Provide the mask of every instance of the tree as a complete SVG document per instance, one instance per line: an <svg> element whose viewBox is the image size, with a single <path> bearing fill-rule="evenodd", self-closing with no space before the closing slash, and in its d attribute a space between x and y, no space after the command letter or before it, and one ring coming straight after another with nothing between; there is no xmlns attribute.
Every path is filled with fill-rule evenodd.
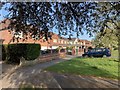
<svg viewBox="0 0 120 90"><path fill-rule="evenodd" d="M95 38L94 37L93 44L97 47L108 47L112 49L118 49L118 36L117 38L116 33L118 33L115 29L113 33L111 33L111 30L107 28L103 31L106 33L104 36L101 36L101 33L98 33Z"/></svg>
<svg viewBox="0 0 120 90"><path fill-rule="evenodd" d="M101 32L101 35L104 35L104 28L108 28L110 27L106 24L109 22L113 24L115 29L113 29L119 31L120 27L117 22L120 22L120 17L119 19L120 13L119 14L120 6L120 2L58 2L60 3L56 2L10 2L10 7L7 7L7 9L9 13L7 16L7 18L11 20L11 25L10 23L9 27L12 32L13 30L16 32L23 32L25 38L23 39L27 39L26 36L28 35L28 31L30 33L31 37L36 37L41 38L45 35L45 39L48 40L48 36L52 36L48 35L48 31L52 29L54 27L58 30L59 34L72 36L72 33L75 32L78 37L81 33L82 35L84 30L86 30L89 35L92 36L92 33L99 32ZM112 28L111 31L112 32L113 32ZM118 35L118 33L115 34Z"/></svg>

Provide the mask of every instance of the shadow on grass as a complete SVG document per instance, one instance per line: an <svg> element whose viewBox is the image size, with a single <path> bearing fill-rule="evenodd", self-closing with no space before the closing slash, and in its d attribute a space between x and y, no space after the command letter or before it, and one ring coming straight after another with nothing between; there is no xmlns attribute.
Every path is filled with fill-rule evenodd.
<svg viewBox="0 0 120 90"><path fill-rule="evenodd" d="M60 63L56 65L46 68L46 70L55 72L60 73L67 73L71 74L86 75L95 76L109 78L117 79L117 76L113 75L115 74L112 74L108 71L104 69L98 67L94 65L91 66L91 65L85 62L81 61L73 60L69 60L71 61L65 61L67 62ZM110 66L110 64L105 64L107 63L103 64L106 66Z"/></svg>

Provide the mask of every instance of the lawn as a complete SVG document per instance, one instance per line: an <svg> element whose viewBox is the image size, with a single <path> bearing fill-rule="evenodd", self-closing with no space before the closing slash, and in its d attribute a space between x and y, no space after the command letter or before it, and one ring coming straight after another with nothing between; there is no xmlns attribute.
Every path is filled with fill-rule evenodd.
<svg viewBox="0 0 120 90"><path fill-rule="evenodd" d="M112 51L111 52L111 58L113 58L118 60L119 57L118 50L114 50Z"/></svg>
<svg viewBox="0 0 120 90"><path fill-rule="evenodd" d="M57 64L47 68L45 70L51 71L59 73L67 73L71 74L84 75L96 76L101 77L110 78L117 79L118 77L118 60L114 58L73 58L75 59L71 59L71 60L60 63Z"/></svg>

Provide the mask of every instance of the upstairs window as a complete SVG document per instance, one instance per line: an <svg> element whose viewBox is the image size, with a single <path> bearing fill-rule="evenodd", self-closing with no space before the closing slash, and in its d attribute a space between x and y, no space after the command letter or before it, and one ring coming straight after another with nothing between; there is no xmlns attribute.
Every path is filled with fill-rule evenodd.
<svg viewBox="0 0 120 90"><path fill-rule="evenodd" d="M53 42L56 43L57 43L57 39L53 39Z"/></svg>
<svg viewBox="0 0 120 90"><path fill-rule="evenodd" d="M13 33L13 37L14 36L17 38L23 38L23 32L17 32L13 31L12 35Z"/></svg>

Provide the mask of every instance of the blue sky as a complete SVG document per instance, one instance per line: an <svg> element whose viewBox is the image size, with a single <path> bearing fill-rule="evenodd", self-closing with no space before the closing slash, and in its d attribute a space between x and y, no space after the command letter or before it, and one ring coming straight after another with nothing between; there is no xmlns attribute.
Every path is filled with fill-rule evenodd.
<svg viewBox="0 0 120 90"><path fill-rule="evenodd" d="M85 30L83 35L79 35L79 39L84 39L92 41L91 40L95 37L93 36L94 37L89 37L89 35L85 33L87 32ZM4 10L4 6L3 9L0 10L0 15L1 13L0 17L0 21L4 20L6 18L4 16L8 14L8 12ZM52 30L53 32L58 34L58 32L55 28ZM75 39L76 35L74 33L72 37L74 37ZM67 36L62 36L65 37L69 37Z"/></svg>

